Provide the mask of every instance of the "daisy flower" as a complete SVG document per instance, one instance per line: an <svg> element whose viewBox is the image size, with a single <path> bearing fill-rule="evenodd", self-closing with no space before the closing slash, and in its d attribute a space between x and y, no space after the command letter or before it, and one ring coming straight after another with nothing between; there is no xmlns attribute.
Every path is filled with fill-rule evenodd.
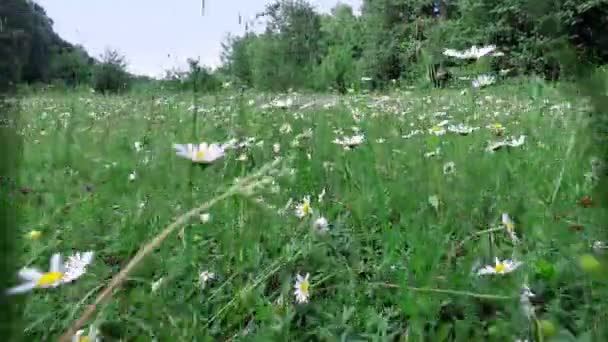
<svg viewBox="0 0 608 342"><path fill-rule="evenodd" d="M483 74L485 75L480 75L475 78L472 82L472 86L475 88L480 88L491 85L491 84L495 83L495 77L490 75L487 75Z"/></svg>
<svg viewBox="0 0 608 342"><path fill-rule="evenodd" d="M329 224L326 218L324 217L318 217L314 222L313 226L318 232L322 233L326 233L328 230Z"/></svg>
<svg viewBox="0 0 608 342"><path fill-rule="evenodd" d="M71 340L73 342L96 342L101 340L97 337L98 332L96 327L90 325L88 335L84 335L85 331L81 329L82 330L78 330Z"/></svg>
<svg viewBox="0 0 608 342"><path fill-rule="evenodd" d="M448 175L454 173L455 171L455 163L453 162L446 162L443 167L443 171L444 175Z"/></svg>
<svg viewBox="0 0 608 342"><path fill-rule="evenodd" d="M203 288L205 287L208 282L214 279L215 279L215 273L207 271L204 271L199 274L199 285Z"/></svg>
<svg viewBox="0 0 608 342"><path fill-rule="evenodd" d="M446 132L446 131L442 126L436 125L430 129L428 130L429 134L432 134L436 136L440 136L445 134Z"/></svg>
<svg viewBox="0 0 608 342"><path fill-rule="evenodd" d="M202 143L198 145L188 144L174 144L173 146L178 156L189 159L193 162L198 163L209 164L222 157L223 157L225 152L223 147L217 144L213 143L213 144Z"/></svg>
<svg viewBox="0 0 608 342"><path fill-rule="evenodd" d="M492 131L495 135L501 135L504 133L505 129L500 123L495 123L488 125L485 127Z"/></svg>
<svg viewBox="0 0 608 342"><path fill-rule="evenodd" d="M65 275L65 271L61 261L61 255L58 253L52 255L50 262L50 268L48 272L42 272L35 268L23 268L18 273L19 278L23 280L22 284L7 290L7 294L10 295L24 293L32 290L36 288L45 288L56 287L61 284Z"/></svg>
<svg viewBox="0 0 608 342"><path fill-rule="evenodd" d="M281 134L288 134L292 132L292 128L290 124L288 123L284 123L280 128L279 130Z"/></svg>
<svg viewBox="0 0 608 342"><path fill-rule="evenodd" d="M515 224L508 214L503 212L502 217L502 223L504 226L506 231L509 235L511 239L516 244L519 240L515 232Z"/></svg>
<svg viewBox="0 0 608 342"><path fill-rule="evenodd" d="M42 233L41 231L37 230L33 230L26 234L26 237L31 240L37 240L41 237Z"/></svg>
<svg viewBox="0 0 608 342"><path fill-rule="evenodd" d="M310 204L310 198L309 196L305 196L302 202L296 206L296 216L300 218L302 218L308 215L312 214L313 210Z"/></svg>
<svg viewBox="0 0 608 342"><path fill-rule="evenodd" d="M299 274L297 274L295 283L294 288L294 294L297 303L307 303L310 295L309 289L310 285L309 280L309 274L307 273L304 278Z"/></svg>
<svg viewBox="0 0 608 342"><path fill-rule="evenodd" d="M365 141L365 137L363 135L359 134L351 137L345 137L341 139L336 138L333 142L336 144L342 145L347 150L355 147L360 145Z"/></svg>
<svg viewBox="0 0 608 342"><path fill-rule="evenodd" d="M79 278L86 273L86 269L88 265L92 262L94 254L91 250L83 253L78 252L68 257L68 259L63 266L65 271L64 276L62 280L63 283L69 283Z"/></svg>
<svg viewBox="0 0 608 342"><path fill-rule="evenodd" d="M501 261L497 258L495 258L495 265L487 265L479 270L477 273L479 275L497 274L504 275L510 273L518 268L521 264L521 262L512 260L504 259L506 260Z"/></svg>

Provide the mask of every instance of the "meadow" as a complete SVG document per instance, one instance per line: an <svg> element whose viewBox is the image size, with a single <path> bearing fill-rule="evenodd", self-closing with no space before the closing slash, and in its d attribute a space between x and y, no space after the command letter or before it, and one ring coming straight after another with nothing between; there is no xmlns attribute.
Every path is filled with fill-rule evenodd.
<svg viewBox="0 0 608 342"><path fill-rule="evenodd" d="M586 113L587 101L540 82L528 80L479 89L395 90L388 94L353 93L341 96L290 93L278 95L229 91L210 96L185 93L156 92L109 96L86 92L39 92L25 97L21 104L23 151L20 189L13 194L20 202L20 255L11 276L18 285L17 271L24 266L46 269L52 253L95 252L83 276L69 284L16 295L24 304L24 333L30 341L56 340L87 308L101 291L143 246L184 213L221 196L176 229L136 267L83 327L98 329L104 340L143 341L298 341L302 340L345 341L599 341L608 338L602 324L608 312L608 292L604 259L606 211L598 202L595 190L602 168L596 135ZM172 144L224 143L225 155L206 165L178 156Z"/></svg>

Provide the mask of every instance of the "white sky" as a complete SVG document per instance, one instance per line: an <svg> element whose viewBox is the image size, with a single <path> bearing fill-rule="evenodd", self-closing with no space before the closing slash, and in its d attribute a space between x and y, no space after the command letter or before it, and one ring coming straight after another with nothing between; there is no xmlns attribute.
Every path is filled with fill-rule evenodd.
<svg viewBox="0 0 608 342"><path fill-rule="evenodd" d="M187 58L200 58L201 63L213 67L218 66L220 62L221 43L229 32L236 35L242 34L245 30L244 22L264 10L265 6L271 0L205 0L205 14L201 14L202 0L34 0L43 7L54 22L54 30L64 39L74 44L82 44L91 55L97 57L107 48L116 49L127 58L130 72L152 76L162 76L165 70L174 66L183 67ZM339 2L349 4L358 12L362 0L309 0L321 12L327 12ZM239 24L239 12L243 18L243 23Z"/></svg>

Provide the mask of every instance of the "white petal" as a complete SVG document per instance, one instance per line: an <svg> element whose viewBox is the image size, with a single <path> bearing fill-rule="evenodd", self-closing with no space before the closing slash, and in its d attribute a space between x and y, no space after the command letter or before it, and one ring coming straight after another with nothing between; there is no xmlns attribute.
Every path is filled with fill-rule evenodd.
<svg viewBox="0 0 608 342"><path fill-rule="evenodd" d="M33 268L24 268L19 271L18 276L21 278L26 281L35 282L43 275L43 273L37 269Z"/></svg>
<svg viewBox="0 0 608 342"><path fill-rule="evenodd" d="M6 292L8 296L9 295L24 293L30 291L36 287L36 283L34 282L27 282L13 288L9 288Z"/></svg>
<svg viewBox="0 0 608 342"><path fill-rule="evenodd" d="M50 262L50 272L62 272L63 266L61 260L61 255L58 253L56 253L52 255Z"/></svg>

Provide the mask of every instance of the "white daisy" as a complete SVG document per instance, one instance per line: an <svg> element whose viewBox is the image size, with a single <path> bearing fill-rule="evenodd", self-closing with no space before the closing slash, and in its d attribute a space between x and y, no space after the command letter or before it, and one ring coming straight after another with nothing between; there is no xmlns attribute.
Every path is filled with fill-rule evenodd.
<svg viewBox="0 0 608 342"><path fill-rule="evenodd" d="M474 44L470 49L464 51L460 51L452 49L447 49L449 48L444 49L443 54L446 56L454 57L460 59L478 59L491 53L496 50L496 46L492 45L486 46L479 48ZM505 53L497 52L492 55L495 56L500 56Z"/></svg>
<svg viewBox="0 0 608 342"><path fill-rule="evenodd" d="M62 283L62 280L65 274L65 270L61 261L61 255L58 253L52 255L50 262L50 268L48 272L44 273L35 268L24 268L19 271L18 275L24 282L20 285L7 290L8 295L23 293L30 291L36 288L45 288L56 287Z"/></svg>
<svg viewBox="0 0 608 342"><path fill-rule="evenodd" d="M84 335L85 331L82 329L77 331L75 335L72 337L71 341L74 342L96 342L101 340L97 337L98 332L96 327L92 325L89 327L89 331L87 335Z"/></svg>
<svg viewBox="0 0 608 342"><path fill-rule="evenodd" d="M333 142L336 144L342 145L345 149L350 149L362 144L365 140L364 136L360 134L359 134L349 137L343 137L343 139L340 139L336 138Z"/></svg>
<svg viewBox="0 0 608 342"><path fill-rule="evenodd" d="M434 126L428 130L429 134L432 134L436 136L440 136L445 134L446 132L446 131L442 126L436 125Z"/></svg>
<svg viewBox="0 0 608 342"><path fill-rule="evenodd" d="M508 146L513 147L517 147L522 146L525 142L526 135L520 135L520 137L516 139L513 137L505 142Z"/></svg>
<svg viewBox="0 0 608 342"><path fill-rule="evenodd" d="M137 141L135 142L134 143L134 148L136 152L140 152L143 148L143 144L141 142Z"/></svg>
<svg viewBox="0 0 608 342"><path fill-rule="evenodd" d="M459 134L462 135L467 135L480 128L476 127L470 127L465 125L461 123L457 124L459 125L451 125L447 127L447 130L453 133Z"/></svg>
<svg viewBox="0 0 608 342"><path fill-rule="evenodd" d="M157 292L160 287L162 284L164 280L163 276L156 281L154 281L151 285L151 292L153 293Z"/></svg>
<svg viewBox="0 0 608 342"><path fill-rule="evenodd" d="M176 151L177 155L191 160L196 163L202 163L206 164L211 163L220 158L223 157L225 152L223 146L214 143L212 144L202 143L198 145L188 144L174 144L173 146Z"/></svg>
<svg viewBox="0 0 608 342"><path fill-rule="evenodd" d="M318 232L322 233L326 233L328 230L329 224L326 218L324 217L318 217L314 222L313 226Z"/></svg>
<svg viewBox="0 0 608 342"><path fill-rule="evenodd" d="M297 274L295 283L294 288L294 294L297 303L307 303L310 295L309 289L310 285L309 280L309 275L308 272L304 278L299 274Z"/></svg>
<svg viewBox="0 0 608 342"><path fill-rule="evenodd" d="M502 216L502 223L504 226L511 239L516 244L519 240L515 232L515 225L513 221L507 213L503 213Z"/></svg>
<svg viewBox="0 0 608 342"><path fill-rule="evenodd" d="M501 261L497 258L495 258L495 266L487 265L479 270L476 274L480 275L497 274L504 275L513 271L517 269L521 264L521 262L512 260L504 259L506 260Z"/></svg>
<svg viewBox="0 0 608 342"><path fill-rule="evenodd" d="M453 162L446 162L443 167L443 171L444 175L448 175L454 173L455 171L455 163Z"/></svg>
<svg viewBox="0 0 608 342"><path fill-rule="evenodd" d="M211 219L211 215L208 213L202 213L204 214L200 214L200 219L203 224L209 222Z"/></svg>
<svg viewBox="0 0 608 342"><path fill-rule="evenodd" d="M78 252L68 257L67 261L64 264L64 268L65 272L64 276L62 280L63 283L69 283L79 278L86 273L86 269L88 265L92 262L94 254L91 250L83 253Z"/></svg>
<svg viewBox="0 0 608 342"><path fill-rule="evenodd" d="M296 206L296 211L295 209L296 215L297 217L302 218L304 217L312 214L313 210L310 204L310 198L309 196L305 196L302 202Z"/></svg>
<svg viewBox="0 0 608 342"><path fill-rule="evenodd" d="M130 182L131 181L134 181L137 177L137 175L135 171L134 171L130 173L128 178Z"/></svg>
<svg viewBox="0 0 608 342"><path fill-rule="evenodd" d="M288 134L292 132L292 128L290 124L288 123L284 123L280 128L279 130L281 134Z"/></svg>
<svg viewBox="0 0 608 342"><path fill-rule="evenodd" d="M481 88L492 84L495 83L495 77L490 75L487 75L483 74L485 75L480 75L475 78L472 82L472 86L475 88Z"/></svg>
<svg viewBox="0 0 608 342"><path fill-rule="evenodd" d="M212 280L215 279L215 273L207 271L204 271L199 274L199 285L204 288L207 283Z"/></svg>

